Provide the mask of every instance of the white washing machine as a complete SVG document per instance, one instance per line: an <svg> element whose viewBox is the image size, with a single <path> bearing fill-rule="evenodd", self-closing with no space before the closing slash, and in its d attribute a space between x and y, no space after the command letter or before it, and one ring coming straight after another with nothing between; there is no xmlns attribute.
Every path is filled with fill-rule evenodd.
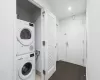
<svg viewBox="0 0 100 80"><path fill-rule="evenodd" d="M27 55L22 55L15 58L17 58L16 62L17 60L16 64L17 62L16 71L16 80L35 80L35 54L25 54Z"/></svg>
<svg viewBox="0 0 100 80"><path fill-rule="evenodd" d="M35 38L34 40L35 36L34 38L35 31L34 27L35 29L35 25L32 23L21 20L17 19L17 38L16 36L17 40L17 56L20 55L34 52L35 50Z"/></svg>

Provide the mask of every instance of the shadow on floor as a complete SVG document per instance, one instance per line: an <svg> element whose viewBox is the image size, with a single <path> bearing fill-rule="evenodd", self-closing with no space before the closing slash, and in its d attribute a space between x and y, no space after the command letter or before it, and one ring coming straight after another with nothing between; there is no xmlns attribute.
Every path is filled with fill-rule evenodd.
<svg viewBox="0 0 100 80"><path fill-rule="evenodd" d="M57 64L57 69L55 73L53 75L49 80L86 80L86 75L85 77L86 73L86 68L81 66L69 63L61 61L58 61Z"/></svg>

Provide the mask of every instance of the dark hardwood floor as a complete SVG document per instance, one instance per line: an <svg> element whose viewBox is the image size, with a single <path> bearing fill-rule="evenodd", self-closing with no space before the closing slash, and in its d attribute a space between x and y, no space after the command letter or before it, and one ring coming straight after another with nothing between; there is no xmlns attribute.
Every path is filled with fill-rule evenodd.
<svg viewBox="0 0 100 80"><path fill-rule="evenodd" d="M86 75L85 77L86 73L86 68L81 66L69 63L61 61L58 61L57 64L57 69L55 73L53 75L49 80L86 80Z"/></svg>

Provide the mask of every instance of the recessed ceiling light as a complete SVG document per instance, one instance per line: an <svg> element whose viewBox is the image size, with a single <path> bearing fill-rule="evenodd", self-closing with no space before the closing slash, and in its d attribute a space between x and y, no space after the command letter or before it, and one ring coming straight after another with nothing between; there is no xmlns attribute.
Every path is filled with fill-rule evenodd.
<svg viewBox="0 0 100 80"><path fill-rule="evenodd" d="M71 11L72 9L72 7L68 7L68 10Z"/></svg>

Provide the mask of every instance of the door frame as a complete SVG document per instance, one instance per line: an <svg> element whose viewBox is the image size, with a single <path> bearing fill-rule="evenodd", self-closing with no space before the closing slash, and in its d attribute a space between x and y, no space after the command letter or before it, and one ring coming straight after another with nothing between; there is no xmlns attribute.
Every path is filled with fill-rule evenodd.
<svg viewBox="0 0 100 80"><path fill-rule="evenodd" d="M43 34L43 29L44 25L43 14L42 16L44 9L43 5L40 4L36 1L38 0L27 0L29 1L33 4L41 9L41 43L42 43L44 39ZM41 57L42 65L41 63L42 66L40 67L42 67L41 80L45 80L45 75L43 74L44 68L44 57L43 59L44 55L44 48L42 44L41 45L41 55L42 59Z"/></svg>

